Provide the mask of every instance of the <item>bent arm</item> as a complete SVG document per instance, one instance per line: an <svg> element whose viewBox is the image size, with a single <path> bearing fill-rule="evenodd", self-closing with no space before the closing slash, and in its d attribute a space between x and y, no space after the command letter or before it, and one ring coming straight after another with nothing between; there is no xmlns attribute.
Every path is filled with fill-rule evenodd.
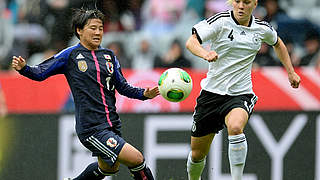
<svg viewBox="0 0 320 180"><path fill-rule="evenodd" d="M202 47L198 39L197 38L196 34L192 34L194 35L190 36L186 43L186 47L190 52L196 56L200 57L209 62L216 61L218 57L217 53L214 51L208 51Z"/></svg>
<svg viewBox="0 0 320 180"><path fill-rule="evenodd" d="M194 34L189 37L189 38L186 42L186 47L190 52L196 56L201 57L199 58L204 58L204 56L207 52L201 45L197 38L196 34Z"/></svg>
<svg viewBox="0 0 320 180"><path fill-rule="evenodd" d="M148 97L144 96L145 90L146 89L131 86L123 76L120 66L118 62L116 62L117 64L114 72L115 82L115 87L119 94L123 95L127 97L135 99L144 100L148 99Z"/></svg>
<svg viewBox="0 0 320 180"><path fill-rule="evenodd" d="M293 66L291 62L291 60L286 47L282 40L278 36L278 41L276 45L273 46L274 49L278 58L279 58L281 62L285 68L288 74L289 81L292 87L294 88L298 88L300 83L300 78L295 72Z"/></svg>
<svg viewBox="0 0 320 180"><path fill-rule="evenodd" d="M289 73L293 73L294 71L293 64L292 66L291 60L286 47L284 43L283 42L280 37L278 37L278 41L277 42L273 47L274 51L275 50L277 57L278 57L285 68L288 74Z"/></svg>

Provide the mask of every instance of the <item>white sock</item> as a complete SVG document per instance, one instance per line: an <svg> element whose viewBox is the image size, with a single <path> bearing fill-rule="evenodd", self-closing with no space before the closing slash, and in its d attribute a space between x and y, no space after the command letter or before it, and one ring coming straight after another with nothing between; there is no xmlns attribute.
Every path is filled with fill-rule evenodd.
<svg viewBox="0 0 320 180"><path fill-rule="evenodd" d="M201 180L201 175L206 163L206 158L205 158L199 162L193 162L192 159L192 152L191 150L188 156L187 165L188 179L191 180Z"/></svg>
<svg viewBox="0 0 320 180"><path fill-rule="evenodd" d="M245 135L243 133L241 134L228 136L229 142L229 160L232 178L232 180L241 180L242 178L244 168L246 159L247 151L247 143Z"/></svg>

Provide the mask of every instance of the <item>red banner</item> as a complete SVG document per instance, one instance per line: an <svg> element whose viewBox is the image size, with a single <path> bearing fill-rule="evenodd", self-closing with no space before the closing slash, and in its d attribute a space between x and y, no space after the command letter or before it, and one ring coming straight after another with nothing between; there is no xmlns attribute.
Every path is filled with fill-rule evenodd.
<svg viewBox="0 0 320 180"><path fill-rule="evenodd" d="M296 70L300 76L302 81L301 86L297 89L292 89L289 83L286 72L283 68L276 67L274 68L267 67L258 69L252 72L253 87L255 92L259 99L255 107L256 110L320 110L320 72L313 68L302 68ZM13 72L2 72L0 75L0 82L5 95L7 105L9 113L58 113L64 110L65 106L72 100L67 82L63 75L59 75L49 78L42 82L33 81L21 76L17 73ZM206 71L192 70L191 69L186 71L191 75L193 82L193 90L189 97L185 100L179 103L168 102L160 96L151 100L141 101L128 98L117 94L117 106L119 112L192 112L195 105L195 101L200 91L200 82L206 75ZM141 71L123 70L123 73L129 83L135 86L144 87L151 87L156 86L161 74L165 69L155 69L157 70Z"/></svg>

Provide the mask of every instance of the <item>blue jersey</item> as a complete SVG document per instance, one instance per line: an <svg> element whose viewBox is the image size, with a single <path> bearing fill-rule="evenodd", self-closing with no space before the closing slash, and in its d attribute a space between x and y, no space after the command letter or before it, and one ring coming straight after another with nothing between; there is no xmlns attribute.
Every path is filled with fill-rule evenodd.
<svg viewBox="0 0 320 180"><path fill-rule="evenodd" d="M115 124L121 123L120 122L119 116L116 111L116 106L115 89L122 95L132 98L143 100L148 99L143 95L144 89L131 86L122 75L120 65L116 57L111 50L100 48L97 50L88 50L79 43L75 46L70 47L62 51L38 65L36 66L30 66L26 65L19 73L31 79L38 81L44 80L51 76L58 74L64 74L71 89L74 99L75 105L76 127L76 131L78 135L89 133L96 129L111 127Z"/></svg>

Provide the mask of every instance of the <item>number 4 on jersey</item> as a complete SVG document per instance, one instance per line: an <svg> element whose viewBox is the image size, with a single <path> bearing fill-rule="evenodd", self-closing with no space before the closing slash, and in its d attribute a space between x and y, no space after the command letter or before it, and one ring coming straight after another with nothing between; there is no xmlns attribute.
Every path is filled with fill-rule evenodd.
<svg viewBox="0 0 320 180"><path fill-rule="evenodd" d="M233 33L233 29L232 29L228 36L228 37L232 42L234 38L234 37L232 33Z"/></svg>

